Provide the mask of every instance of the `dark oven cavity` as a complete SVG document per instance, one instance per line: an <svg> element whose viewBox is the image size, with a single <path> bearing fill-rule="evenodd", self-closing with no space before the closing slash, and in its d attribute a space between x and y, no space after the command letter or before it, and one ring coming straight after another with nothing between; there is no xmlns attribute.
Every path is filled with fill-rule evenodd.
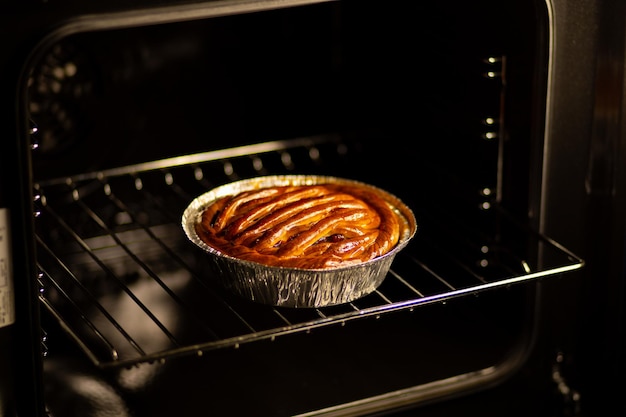
<svg viewBox="0 0 626 417"><path fill-rule="evenodd" d="M158 10L140 25L123 13L71 21L39 48L31 63L23 106L33 126L33 193L35 197L37 270L49 348L45 376L51 409L60 417L74 405L53 394L77 391L76 375L86 373L101 386L112 387L113 404L141 415L164 415L202 409L235 415L306 415L313 410L363 412L425 401L493 382L520 364L533 340L536 286L525 284L581 268L583 261L558 243L534 231L535 187L539 178L542 118L537 115L544 97L545 38L535 27L546 16L530 2L513 5L496 1L458 2L454 8L421 2L361 2L343 1L221 15L208 6L194 11L192 20ZM369 182L395 194L416 212L418 230L415 238L398 254L383 284L372 295L335 307L296 309L264 306L232 296L217 287L202 263L203 254L186 239L180 224L183 211L193 198L212 188L238 179L277 174L330 175ZM175 411L164 398L179 395ZM255 401L232 401L238 396Z"/></svg>

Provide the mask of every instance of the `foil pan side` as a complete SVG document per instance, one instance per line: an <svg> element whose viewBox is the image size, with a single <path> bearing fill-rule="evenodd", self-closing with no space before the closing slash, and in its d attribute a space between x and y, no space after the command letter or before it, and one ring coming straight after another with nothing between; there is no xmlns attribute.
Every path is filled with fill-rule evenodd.
<svg viewBox="0 0 626 417"><path fill-rule="evenodd" d="M416 221L412 211L398 198L376 187L356 181L332 177L300 175L258 177L234 182L218 187L199 196L190 203L182 216L182 226L189 239L206 253L207 266L215 273L216 279L221 286L234 293L247 299L264 304L287 307L322 307L346 303L368 295L377 289L384 280L397 253L404 248L415 234L417 229ZM242 260L226 255L204 243L196 233L195 226L206 207L219 198L248 190L278 185L310 185L322 183L331 183L354 184L368 187L381 195L393 208L404 223L404 228L397 245L387 254L360 264L330 269L306 269L269 266Z"/></svg>
<svg viewBox="0 0 626 417"><path fill-rule="evenodd" d="M341 304L353 301L375 291L385 278L394 257L394 255L378 258L374 262L335 270L306 270L290 268L268 267L251 263L245 264L231 258L217 257L209 257L210 266L222 286L232 292L244 298L267 305L287 307L321 307Z"/></svg>

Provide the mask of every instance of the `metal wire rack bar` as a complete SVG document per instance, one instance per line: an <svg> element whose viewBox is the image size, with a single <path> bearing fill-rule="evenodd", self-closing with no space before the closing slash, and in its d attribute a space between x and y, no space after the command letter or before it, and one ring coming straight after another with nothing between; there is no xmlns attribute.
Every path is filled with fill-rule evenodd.
<svg viewBox="0 0 626 417"><path fill-rule="evenodd" d="M324 158L343 158L349 148L335 136L300 139L208 153L178 158L36 184L42 214L38 220L38 264L41 274L42 291L40 297L42 304L99 367L129 366L185 355L200 355L213 349L236 348L243 344L311 330L330 325L344 325L350 321L427 304L562 273L580 268L584 262L556 243L527 229L520 233L534 252L539 244L556 253L557 261L549 265L532 262L487 234L473 234L461 227L425 236L399 253L384 283L372 294L344 305L313 309L292 309L258 305L235 297L212 285L195 258L190 255L189 246L179 226L180 215L190 200L208 188L247 175L259 175L266 172L291 171L304 164L304 169L319 169ZM499 214L502 222L512 222L505 214Z"/></svg>

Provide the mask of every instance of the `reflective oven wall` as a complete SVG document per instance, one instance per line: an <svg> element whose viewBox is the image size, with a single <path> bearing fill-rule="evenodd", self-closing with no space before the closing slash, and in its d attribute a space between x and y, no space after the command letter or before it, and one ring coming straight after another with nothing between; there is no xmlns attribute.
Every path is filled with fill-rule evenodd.
<svg viewBox="0 0 626 417"><path fill-rule="evenodd" d="M576 326L565 317L577 309L574 295L558 313L553 306L565 291L580 291L580 236L569 233L582 212L565 221L555 220L566 211L554 190L572 188L568 194L580 209L580 169L575 169L572 183L564 184L569 162L582 158L585 139L579 132L571 160L560 156L573 110L581 133L588 124L593 91L582 81L573 103L568 103L572 51L558 48L568 40L595 55L595 26L576 8L530 1L510 2L482 1L439 4L351 1L298 3L242 2L119 5L51 5L52 14L33 14L21 31L33 54L25 53L17 82L17 144L25 180L20 193L32 193L34 219L24 219L27 264L15 270L36 280L46 347L43 363L44 400L52 415L99 415L112 409L129 416L211 413L219 415L368 415L437 402L442 407L453 404L452 397L498 386L523 374L528 397L514 408L522 413L548 414L572 398L555 389L553 366ZM212 187L241 178L282 173L326 174L362 180L393 192L415 211L419 228L415 239L396 259L383 285L373 294L344 306L315 309L272 308L238 299L216 287L180 228L180 214L193 198ZM570 27L589 25L585 42L573 42ZM574 248L550 240L551 232ZM594 68L582 65L580 75Z"/></svg>

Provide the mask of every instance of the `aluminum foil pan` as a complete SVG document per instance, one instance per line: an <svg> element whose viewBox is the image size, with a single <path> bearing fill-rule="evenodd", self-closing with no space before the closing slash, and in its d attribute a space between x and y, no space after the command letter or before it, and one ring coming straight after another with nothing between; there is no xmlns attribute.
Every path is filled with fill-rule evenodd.
<svg viewBox="0 0 626 417"><path fill-rule="evenodd" d="M296 175L258 177L239 181L220 186L195 198L186 209L182 217L182 226L189 239L206 253L207 264L224 288L244 298L267 305L287 307L321 307L342 304L355 300L369 294L378 288L385 278L397 253L404 248L415 235L417 227L413 212L397 197L379 188L353 180L324 176ZM359 264L335 268L309 269L270 266L229 256L207 245L196 233L195 225L200 219L205 208L219 198L254 189L282 185L310 185L328 183L351 184L368 187L386 200L399 216L403 225L398 243L392 250L381 256Z"/></svg>

